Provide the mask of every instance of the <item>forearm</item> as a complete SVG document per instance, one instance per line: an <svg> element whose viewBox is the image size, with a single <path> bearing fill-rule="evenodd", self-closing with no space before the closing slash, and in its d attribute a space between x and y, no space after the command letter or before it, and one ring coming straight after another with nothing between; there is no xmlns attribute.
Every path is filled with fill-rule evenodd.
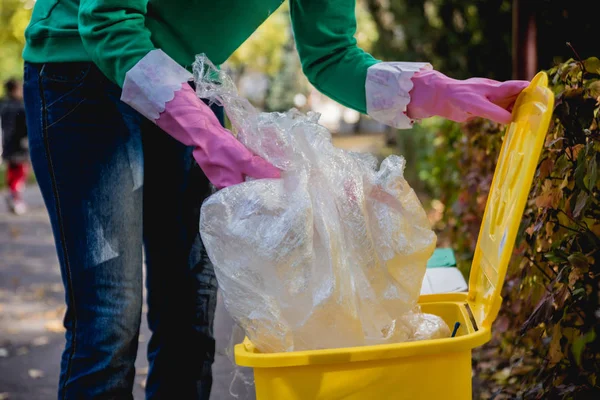
<svg viewBox="0 0 600 400"><path fill-rule="evenodd" d="M415 72L432 66L425 63L383 63L358 47L354 36L356 31L355 0L291 0L290 9L297 47L302 63L303 70L310 82L320 91L341 104L366 114L383 123L398 128L410 128L413 122L405 114L410 99L409 92L412 87L411 78Z"/></svg>
<svg viewBox="0 0 600 400"><path fill-rule="evenodd" d="M145 26L145 19L147 0L129 0L125 1L113 0L81 0L78 14L79 30L84 46L94 62L107 78L122 86L127 72L147 54L155 48L150 39L150 33Z"/></svg>

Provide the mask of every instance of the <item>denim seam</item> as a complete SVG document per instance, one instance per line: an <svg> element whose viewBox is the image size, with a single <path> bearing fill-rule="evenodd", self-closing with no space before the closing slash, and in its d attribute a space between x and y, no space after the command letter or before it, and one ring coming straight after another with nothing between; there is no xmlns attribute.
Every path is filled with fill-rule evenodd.
<svg viewBox="0 0 600 400"><path fill-rule="evenodd" d="M74 90L81 86L81 85L90 72L92 67L91 62L82 62L78 64L87 64L86 69L76 77L72 79L66 79L61 76L57 76L50 74L46 74L46 63L42 68L41 75L42 73L42 78L52 82L65 83L69 83L78 84L78 86L71 90ZM66 95L62 95L59 99L54 100L49 106L60 100L60 99ZM67 93L67 95L72 92L71 91Z"/></svg>
<svg viewBox="0 0 600 400"><path fill-rule="evenodd" d="M64 119L65 118L69 116L72 113L82 104L87 100L84 98L67 112L66 114L62 116L58 119L45 127L47 129L48 129ZM55 103L54 101L53 104Z"/></svg>
<svg viewBox="0 0 600 400"><path fill-rule="evenodd" d="M56 210L61 246L64 254L65 270L67 277L67 282L71 304L73 311L73 330L71 342L71 352L69 356L65 379L62 386L63 392L63 400L66 398L66 391L64 391L71 374L72 361L75 351L76 345L77 317L70 266L63 223L57 184L50 152L50 148L48 135L47 116L47 110L43 82L42 69L38 75L38 86L40 91L40 95L42 110L42 128L45 150L53 194L56 206Z"/></svg>

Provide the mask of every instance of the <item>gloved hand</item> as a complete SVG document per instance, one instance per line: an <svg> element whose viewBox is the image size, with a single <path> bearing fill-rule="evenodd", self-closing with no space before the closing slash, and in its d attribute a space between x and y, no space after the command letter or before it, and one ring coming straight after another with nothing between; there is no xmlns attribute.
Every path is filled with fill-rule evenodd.
<svg viewBox="0 0 600 400"><path fill-rule="evenodd" d="M186 70L160 49L155 49L147 54L125 74L121 100L155 123L173 138L188 146L194 146L193 155L210 182L218 188L222 188L244 182L246 177L259 178L279 178L280 171L260 157L256 156L240 142L227 130L223 128L210 108L198 98L195 92L188 83L192 78L192 74Z"/></svg>
<svg viewBox="0 0 600 400"><path fill-rule="evenodd" d="M414 119L421 119L433 116L440 116L453 121L462 122L478 117L482 117L500 123L507 124L511 122L511 109L520 92L528 86L530 82L514 80L502 82L481 78L473 78L465 80L458 80L452 79L435 70L422 70L412 75L413 89L409 92L411 100L407 107L407 117Z"/></svg>
<svg viewBox="0 0 600 400"><path fill-rule="evenodd" d="M223 128L217 118L209 107L197 97L195 92L187 82L182 84L181 90L176 91L173 99L165 104L165 109L156 121L157 125L166 132L185 145L194 146L193 155L210 182L218 188L222 188L244 182L246 176L257 178L280 178L280 171L263 159L253 154L227 130Z"/></svg>

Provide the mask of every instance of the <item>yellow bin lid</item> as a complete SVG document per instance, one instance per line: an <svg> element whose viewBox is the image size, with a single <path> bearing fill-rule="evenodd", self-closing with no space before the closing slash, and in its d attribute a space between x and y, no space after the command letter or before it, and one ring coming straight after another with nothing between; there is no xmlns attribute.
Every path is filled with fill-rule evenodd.
<svg viewBox="0 0 600 400"><path fill-rule="evenodd" d="M469 284L468 302L479 329L491 327L498 314L502 300L500 294L526 204L532 182L543 146L553 111L554 95L548 87L548 76L543 72L539 72L529 85L519 96L513 109L512 122L507 128L491 187L485 210L471 269Z"/></svg>

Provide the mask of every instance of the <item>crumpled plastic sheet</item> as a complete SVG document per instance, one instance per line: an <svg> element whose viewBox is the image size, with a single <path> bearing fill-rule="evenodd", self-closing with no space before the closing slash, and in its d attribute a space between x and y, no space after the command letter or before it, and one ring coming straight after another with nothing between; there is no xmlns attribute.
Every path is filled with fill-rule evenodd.
<svg viewBox="0 0 600 400"><path fill-rule="evenodd" d="M377 170L377 159L371 155L346 151L333 146L330 132L318 123L319 114L313 113L303 114L293 109L285 113L260 113L245 99L239 96L233 83L226 73L215 68L205 56L200 55L194 64L194 76L198 96L223 105L237 138L252 151L282 170L282 179L253 180L218 191L203 203L200 222L201 236L216 273L225 308L260 352L283 352L359 346L446 337L450 336L449 328L440 317L421 313L417 303L428 260L436 246L436 239L421 203L403 176L405 158L393 155L386 158Z"/></svg>

